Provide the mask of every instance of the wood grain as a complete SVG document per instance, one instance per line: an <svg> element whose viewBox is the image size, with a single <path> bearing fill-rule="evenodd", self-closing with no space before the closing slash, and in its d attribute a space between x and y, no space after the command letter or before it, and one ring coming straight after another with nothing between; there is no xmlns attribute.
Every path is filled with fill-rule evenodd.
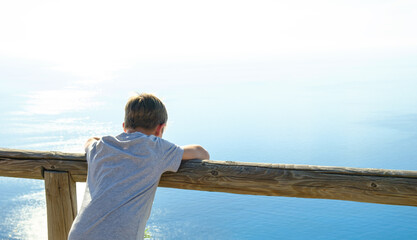
<svg viewBox="0 0 417 240"><path fill-rule="evenodd" d="M417 171L376 169L340 167L282 164L252 163L204 160L192 160L190 161L183 161L177 173L164 173L161 178L159 186L163 187L256 195L277 196L311 198L334 199L386 204L417 206ZM74 181L86 181L87 171L87 164L84 155L79 153L70 153L31 151L7 149L0 149L0 176L42 179L44 171L67 171Z"/></svg>
<svg viewBox="0 0 417 240"><path fill-rule="evenodd" d="M0 156L15 159L39 159L48 160L46 159L62 160L85 161L85 153L67 153L56 151L46 151L26 150L14 149L4 148L0 148Z"/></svg>
<svg viewBox="0 0 417 240"><path fill-rule="evenodd" d="M68 239L68 234L77 213L76 185L68 172L46 171L44 172L45 179L45 187L47 211L48 229L48 239L64 240Z"/></svg>
<svg viewBox="0 0 417 240"><path fill-rule="evenodd" d="M325 167L301 165L266 164L210 161L206 160L200 161L183 162L178 173L165 173L161 179L159 186L176 188L257 195L311 198L334 199L363 202L402 205L417 206L417 171L388 170L330 167Z"/></svg>

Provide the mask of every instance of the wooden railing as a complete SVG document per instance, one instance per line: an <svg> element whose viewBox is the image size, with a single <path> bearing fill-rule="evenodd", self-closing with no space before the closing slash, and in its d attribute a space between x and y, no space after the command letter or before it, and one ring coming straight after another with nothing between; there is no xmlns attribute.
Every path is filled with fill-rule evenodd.
<svg viewBox="0 0 417 240"><path fill-rule="evenodd" d="M162 175L159 186L165 187L209 191L257 195L331 199L398 205L417 206L417 171L352 168L342 167L329 167L302 165L254 163L202 160L193 160L189 161L183 161L177 173L166 172ZM66 239L77 210L75 182L85 182L87 175L87 164L84 154L6 149L0 147L0 176L39 179L44 179L46 196L48 224L48 239Z"/></svg>

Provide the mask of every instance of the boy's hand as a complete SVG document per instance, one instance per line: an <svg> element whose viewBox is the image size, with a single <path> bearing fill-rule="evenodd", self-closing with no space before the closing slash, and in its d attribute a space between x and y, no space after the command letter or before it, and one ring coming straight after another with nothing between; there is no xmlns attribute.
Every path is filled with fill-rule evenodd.
<svg viewBox="0 0 417 240"><path fill-rule="evenodd" d="M201 160L205 159L209 159L210 157L209 153L202 147L199 145L188 145L184 146L181 146L181 147L184 151L182 159L183 160L199 159Z"/></svg>
<svg viewBox="0 0 417 240"><path fill-rule="evenodd" d="M88 139L84 146L85 153L86 152L87 152L88 149L90 145L96 141L98 141L102 138L98 137L92 137Z"/></svg>

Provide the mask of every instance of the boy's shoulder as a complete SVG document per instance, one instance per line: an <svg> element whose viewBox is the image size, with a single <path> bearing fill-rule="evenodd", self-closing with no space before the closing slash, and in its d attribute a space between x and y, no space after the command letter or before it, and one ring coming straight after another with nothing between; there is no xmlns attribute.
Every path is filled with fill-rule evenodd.
<svg viewBox="0 0 417 240"><path fill-rule="evenodd" d="M122 133L118 135L110 135L104 136L101 138L102 142L107 143L111 143L115 142L120 143L125 143L141 141L146 142L151 141L149 142L154 142L158 141L158 138L152 135L147 135L140 132L128 133L122 132L124 133Z"/></svg>
<svg viewBox="0 0 417 240"><path fill-rule="evenodd" d="M155 148L155 152L156 151L168 148L174 146L178 146L166 140L153 135L147 135L141 132L127 133L124 132L116 136L103 136L99 144L106 145L110 147L119 149L120 150L127 151L131 150L138 151L148 148Z"/></svg>

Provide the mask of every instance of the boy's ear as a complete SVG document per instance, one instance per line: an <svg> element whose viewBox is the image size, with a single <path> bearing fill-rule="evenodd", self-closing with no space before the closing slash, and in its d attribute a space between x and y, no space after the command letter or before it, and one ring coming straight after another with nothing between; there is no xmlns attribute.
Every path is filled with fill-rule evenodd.
<svg viewBox="0 0 417 240"><path fill-rule="evenodd" d="M155 136L162 137L163 131L164 131L164 127L166 126L165 122L164 124L161 124L156 127L155 132Z"/></svg>
<svg viewBox="0 0 417 240"><path fill-rule="evenodd" d="M124 121L122 125L124 132L126 132L125 125Z"/></svg>

